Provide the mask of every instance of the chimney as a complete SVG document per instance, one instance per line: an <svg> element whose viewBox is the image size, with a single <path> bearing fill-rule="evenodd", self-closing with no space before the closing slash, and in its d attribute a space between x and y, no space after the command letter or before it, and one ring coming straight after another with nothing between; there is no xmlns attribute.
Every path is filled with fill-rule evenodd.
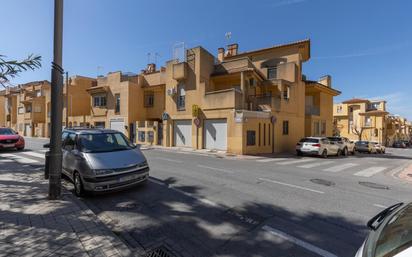
<svg viewBox="0 0 412 257"><path fill-rule="evenodd" d="M222 62L224 59L224 55L225 49L221 47L222 48L218 48L218 54L217 58L219 62Z"/></svg>
<svg viewBox="0 0 412 257"><path fill-rule="evenodd" d="M156 64L154 63L150 63L147 65L146 72L147 73L152 73L156 71Z"/></svg>
<svg viewBox="0 0 412 257"><path fill-rule="evenodd" d="M227 52L226 56L234 56L238 54L238 44L236 43L232 44L231 44L227 46Z"/></svg>
<svg viewBox="0 0 412 257"><path fill-rule="evenodd" d="M317 81L321 84L327 87L331 88L332 79L330 75L326 75L322 77Z"/></svg>

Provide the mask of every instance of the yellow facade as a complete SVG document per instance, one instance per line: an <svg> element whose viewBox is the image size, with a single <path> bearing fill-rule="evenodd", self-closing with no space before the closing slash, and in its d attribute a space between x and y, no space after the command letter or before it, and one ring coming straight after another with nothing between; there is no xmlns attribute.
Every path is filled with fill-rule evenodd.
<svg viewBox="0 0 412 257"><path fill-rule="evenodd" d="M6 111L6 99L7 99L5 95L5 91L1 91L0 94L0 127L5 127L6 125L7 118Z"/></svg>
<svg viewBox="0 0 412 257"><path fill-rule="evenodd" d="M343 136L355 141L360 140L365 140L378 142L387 145L387 117L389 113L386 110L386 102L383 100L379 101L375 101L364 99L352 99L338 104L334 104L333 111L335 126L335 133L338 135Z"/></svg>

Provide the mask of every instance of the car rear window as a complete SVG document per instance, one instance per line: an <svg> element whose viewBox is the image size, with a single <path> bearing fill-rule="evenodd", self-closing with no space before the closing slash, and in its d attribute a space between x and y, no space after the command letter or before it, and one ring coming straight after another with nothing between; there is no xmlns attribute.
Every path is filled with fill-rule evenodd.
<svg viewBox="0 0 412 257"><path fill-rule="evenodd" d="M356 144L360 144L365 145L369 143L368 141L359 141L357 142L356 143Z"/></svg>
<svg viewBox="0 0 412 257"><path fill-rule="evenodd" d="M320 141L318 139L310 138L304 138L299 141L301 142L304 143L302 142L311 143L317 143Z"/></svg>

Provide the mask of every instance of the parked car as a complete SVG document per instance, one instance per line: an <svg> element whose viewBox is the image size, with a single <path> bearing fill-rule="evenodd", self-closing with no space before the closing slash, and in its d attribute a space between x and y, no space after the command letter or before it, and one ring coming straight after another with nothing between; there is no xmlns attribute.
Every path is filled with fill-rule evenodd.
<svg viewBox="0 0 412 257"><path fill-rule="evenodd" d="M10 128L2 127L0 127L0 149L16 149L20 151L24 149L25 147L25 141L23 137L21 136L16 132Z"/></svg>
<svg viewBox="0 0 412 257"><path fill-rule="evenodd" d="M126 188L147 181L149 177L149 166L145 157L139 148L128 140L125 135L117 131L105 129L65 129L62 133L62 141L63 159L62 163L63 169L63 173L73 182L76 195L81 196L88 192L95 192L108 191ZM45 147L50 146L47 143Z"/></svg>
<svg viewBox="0 0 412 257"><path fill-rule="evenodd" d="M346 156L349 154L355 154L355 143L347 138L343 137L328 137L329 141L334 142L339 146L340 152L342 155Z"/></svg>
<svg viewBox="0 0 412 257"><path fill-rule="evenodd" d="M340 153L339 145L334 142L329 141L329 139L325 137L304 137L306 138L302 138L297 144L296 147L296 151L298 156L301 156L305 154L310 155L317 155L326 158L330 155L339 155Z"/></svg>
<svg viewBox="0 0 412 257"><path fill-rule="evenodd" d="M367 226L370 230L370 232L366 239L354 257L375 257L379 256L392 257L403 257L412 256L412 203L407 204L398 203L382 211L370 220L367 224Z"/></svg>
<svg viewBox="0 0 412 257"><path fill-rule="evenodd" d="M374 147L375 148L377 153L385 153L386 149L385 146L384 146L381 144L377 142L371 142Z"/></svg>
<svg viewBox="0 0 412 257"><path fill-rule="evenodd" d="M406 146L404 142L400 141L396 141L393 143L393 147L396 148L406 148Z"/></svg>
<svg viewBox="0 0 412 257"><path fill-rule="evenodd" d="M404 143L406 148L412 147L411 146L411 142L407 140L403 140L402 142Z"/></svg>
<svg viewBox="0 0 412 257"><path fill-rule="evenodd" d="M366 153L377 153L377 151L373 144L371 142L367 141L357 141L355 144L356 151Z"/></svg>

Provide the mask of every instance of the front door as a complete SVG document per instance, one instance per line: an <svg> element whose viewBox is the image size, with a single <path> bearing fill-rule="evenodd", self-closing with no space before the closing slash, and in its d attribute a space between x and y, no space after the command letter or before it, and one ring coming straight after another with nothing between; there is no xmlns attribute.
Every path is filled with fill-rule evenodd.
<svg viewBox="0 0 412 257"><path fill-rule="evenodd" d="M27 124L29 123L25 124L24 135L28 137L31 137L32 136L31 125L32 124Z"/></svg>

